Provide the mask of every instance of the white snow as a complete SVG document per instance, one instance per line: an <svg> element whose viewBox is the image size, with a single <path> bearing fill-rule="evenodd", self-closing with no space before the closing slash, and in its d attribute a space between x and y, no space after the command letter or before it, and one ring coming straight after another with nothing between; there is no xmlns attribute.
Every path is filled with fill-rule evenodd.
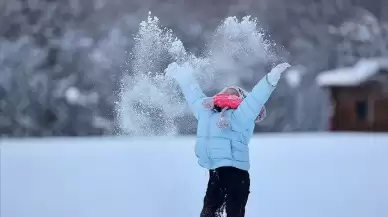
<svg viewBox="0 0 388 217"><path fill-rule="evenodd" d="M301 75L298 71L294 70L290 70L287 74L286 72L286 79L289 85L294 88L299 86L301 81Z"/></svg>
<svg viewBox="0 0 388 217"><path fill-rule="evenodd" d="M289 86L293 88L296 88L300 86L304 76L305 72L304 68L300 66L295 66L297 67L292 67L288 70L287 71L284 76L285 76L286 81Z"/></svg>
<svg viewBox="0 0 388 217"><path fill-rule="evenodd" d="M358 62L352 67L348 67L340 68L333 70L322 72L317 78L317 83L321 86L355 86L360 84L366 81L378 73L380 69L388 69L388 58L374 58L370 59L363 59Z"/></svg>
<svg viewBox="0 0 388 217"><path fill-rule="evenodd" d="M99 98L98 92L97 94L96 92L82 93L77 87L71 86L73 87L69 87L65 92L65 96L68 102L72 104L76 104L86 106L84 105L91 104L95 104L98 102Z"/></svg>
<svg viewBox="0 0 388 217"><path fill-rule="evenodd" d="M175 61L179 63L189 63L195 70L195 75L204 92L217 90L232 85L238 85L244 80L252 79L253 73L262 73L258 71L252 71L257 69L258 65L270 62L277 58L271 51L274 45L269 41L265 40L264 30L260 26L257 20L247 16L239 20L235 17L229 17L223 20L214 32L201 57L187 51L184 45L171 29L162 27L160 20L149 13L148 19L140 23L138 32L134 38L134 47L132 51L130 64L123 66L125 70L133 72L124 75L121 85L120 99L117 103L117 111L120 127L123 132L138 136L175 135L179 132L176 126L176 119L185 115L185 111L188 111L187 104L181 95L181 91L173 80L165 79L164 74L167 65Z"/></svg>
<svg viewBox="0 0 388 217"><path fill-rule="evenodd" d="M1 217L140 217L192 217L199 216L207 180L207 171L197 165L193 148L194 137L147 137L140 138L118 137L103 137L101 138L3 139L0 144L1 150ZM247 208L247 217L269 216L274 217L380 217L388 216L388 134L281 134L267 135L263 134L255 137L251 143L251 192Z"/></svg>
<svg viewBox="0 0 388 217"><path fill-rule="evenodd" d="M71 87L67 89L65 93L66 98L68 102L72 104L76 104L79 99L81 94L79 90L77 90L79 89L75 87Z"/></svg>

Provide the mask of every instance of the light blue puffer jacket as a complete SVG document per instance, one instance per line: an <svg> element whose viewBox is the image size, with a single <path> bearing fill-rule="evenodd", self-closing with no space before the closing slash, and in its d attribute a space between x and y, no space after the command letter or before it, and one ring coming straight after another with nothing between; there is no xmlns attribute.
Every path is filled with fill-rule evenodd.
<svg viewBox="0 0 388 217"><path fill-rule="evenodd" d="M195 153L198 159L199 166L209 169L213 169L224 166L230 166L245 170L249 170L250 166L249 151L249 143L254 131L255 121L262 107L267 101L275 88L268 83L265 76L259 82L247 96L236 110L227 110L224 114L229 122L229 127L224 129L217 126L217 124L220 119L220 112L216 112L211 109L206 108L202 103L207 97L203 92L192 73L181 71L173 76L179 85L191 110L198 121L195 149Z"/></svg>

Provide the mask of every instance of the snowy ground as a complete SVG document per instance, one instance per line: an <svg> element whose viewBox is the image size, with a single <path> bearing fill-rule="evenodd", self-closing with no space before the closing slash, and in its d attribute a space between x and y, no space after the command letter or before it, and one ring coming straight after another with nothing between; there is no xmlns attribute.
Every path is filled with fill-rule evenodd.
<svg viewBox="0 0 388 217"><path fill-rule="evenodd" d="M123 138L77 138L22 140L1 140L1 217L184 217L198 217L207 179L207 171L198 167L193 151L193 138ZM258 135L251 143L252 166L251 171L252 186L246 217L388 217L388 135L362 134L288 134Z"/></svg>

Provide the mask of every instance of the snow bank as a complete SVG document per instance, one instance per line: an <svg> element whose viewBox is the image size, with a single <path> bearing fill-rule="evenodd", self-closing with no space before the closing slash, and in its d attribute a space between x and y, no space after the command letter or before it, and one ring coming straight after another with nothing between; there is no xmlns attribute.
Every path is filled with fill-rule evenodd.
<svg viewBox="0 0 388 217"><path fill-rule="evenodd" d="M1 140L1 217L125 217L192 217L199 216L207 180L207 171L197 166L193 148L194 138L170 138L166 137L150 138L84 138ZM362 134L278 134L274 135L261 135L253 139L250 146L252 162L251 174L252 184L247 210L247 217L269 216L274 217L326 217L330 216L349 217L379 217L388 216L388 135Z"/></svg>

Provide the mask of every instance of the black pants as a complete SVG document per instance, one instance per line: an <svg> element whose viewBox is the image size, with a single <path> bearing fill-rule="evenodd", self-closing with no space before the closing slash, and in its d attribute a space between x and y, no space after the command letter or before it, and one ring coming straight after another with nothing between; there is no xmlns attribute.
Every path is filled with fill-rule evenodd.
<svg viewBox="0 0 388 217"><path fill-rule="evenodd" d="M203 208L201 213L201 217L221 217L225 208L227 217L245 217L245 209L250 191L249 192L250 184L250 179L248 171L241 170L233 167L221 167L214 170L209 171L210 175L206 193L204 200Z"/></svg>

